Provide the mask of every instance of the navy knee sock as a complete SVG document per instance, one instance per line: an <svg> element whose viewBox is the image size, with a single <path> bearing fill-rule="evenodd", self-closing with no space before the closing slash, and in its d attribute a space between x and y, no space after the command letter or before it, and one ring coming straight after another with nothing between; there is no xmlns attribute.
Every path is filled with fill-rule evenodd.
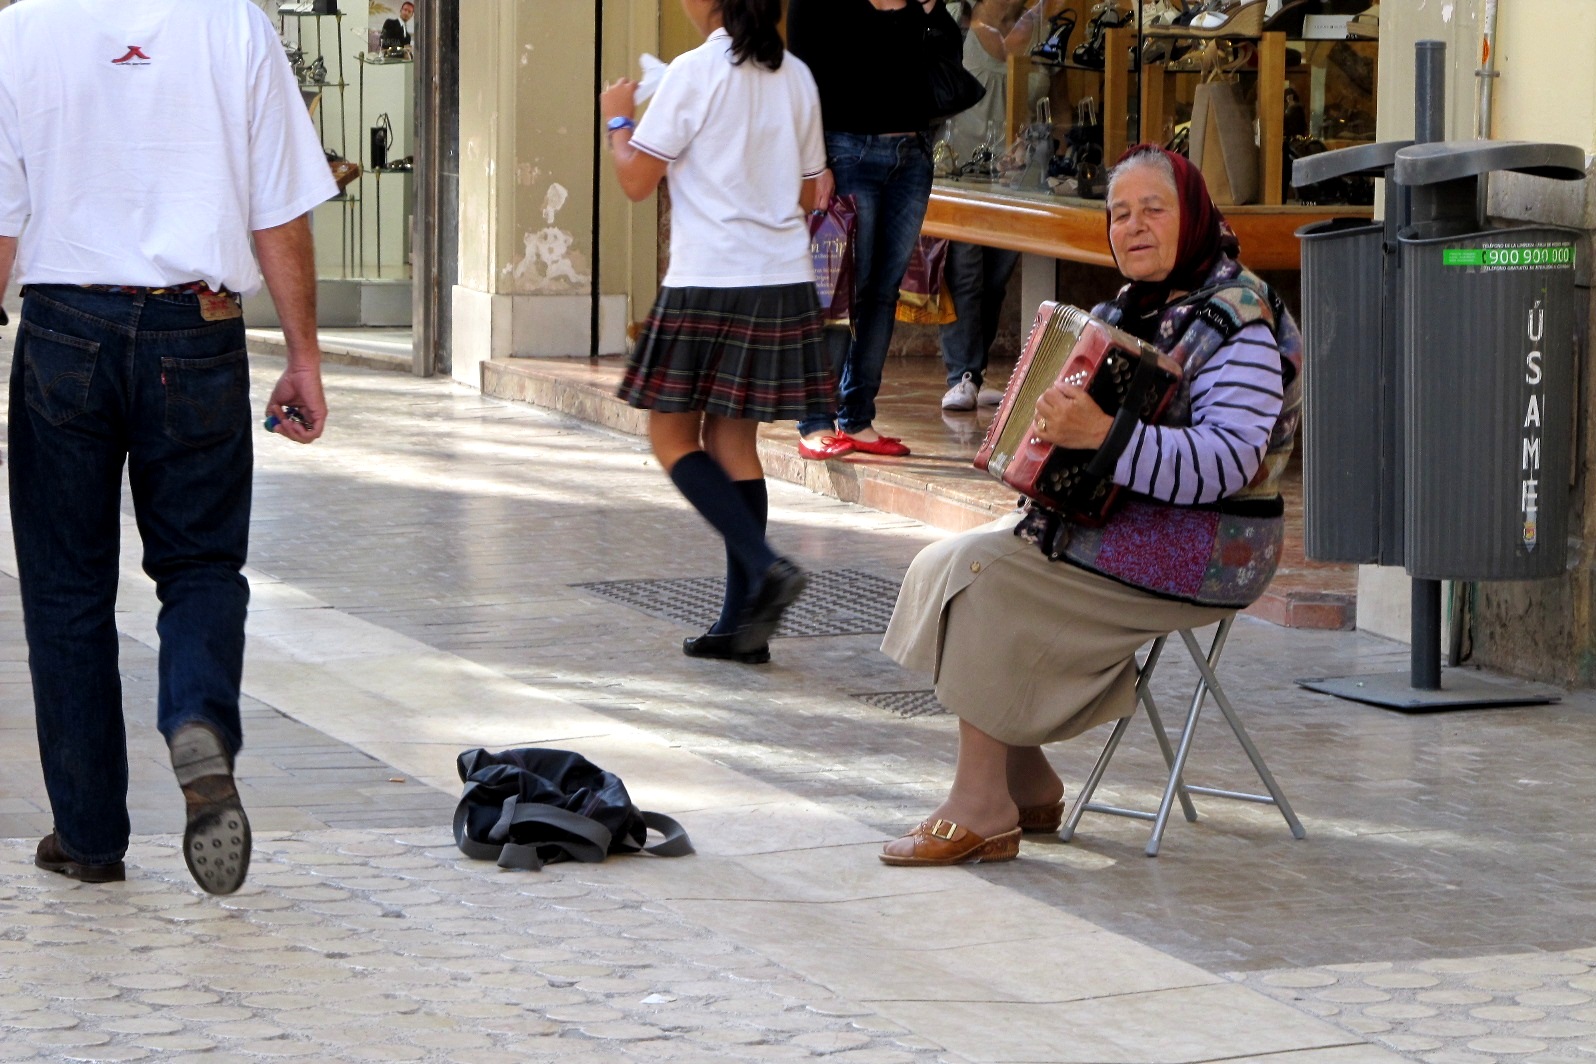
<svg viewBox="0 0 1596 1064"><path fill-rule="evenodd" d="M669 472L672 481L687 500L722 536L728 553L745 574L752 574L756 583L778 559L765 542L762 522L756 520L740 492L721 467L705 451L693 451L680 458Z"/></svg>
<svg viewBox="0 0 1596 1064"><path fill-rule="evenodd" d="M726 580L723 604L719 618L708 631L713 634L729 634L735 631L738 618L752 590L747 576L728 545L726 549ZM767 526L768 508L768 493L764 479L734 481L733 485L763 534Z"/></svg>

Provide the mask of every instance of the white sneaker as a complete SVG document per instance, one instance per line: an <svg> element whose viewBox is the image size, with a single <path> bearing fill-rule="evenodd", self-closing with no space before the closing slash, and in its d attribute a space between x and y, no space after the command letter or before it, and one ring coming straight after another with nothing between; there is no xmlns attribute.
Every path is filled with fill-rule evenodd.
<svg viewBox="0 0 1596 1064"><path fill-rule="evenodd" d="M979 406L989 406L994 407L1001 404L1005 394L1003 390L988 388L980 388L977 398Z"/></svg>
<svg viewBox="0 0 1596 1064"><path fill-rule="evenodd" d="M941 401L941 409L948 410L969 411L977 408L978 390L971 373L966 372L960 380L947 390Z"/></svg>

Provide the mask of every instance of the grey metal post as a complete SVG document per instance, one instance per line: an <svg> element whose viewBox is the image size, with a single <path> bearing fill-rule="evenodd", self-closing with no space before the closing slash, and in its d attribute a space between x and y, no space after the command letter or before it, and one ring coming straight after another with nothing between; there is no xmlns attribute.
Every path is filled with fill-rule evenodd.
<svg viewBox="0 0 1596 1064"><path fill-rule="evenodd" d="M1440 629L1441 581L1415 578L1411 584L1410 651L1411 686L1417 690L1439 691L1441 686ZM1420 144L1445 140L1446 99L1445 95L1446 47L1443 41L1424 40L1416 43L1415 141Z"/></svg>

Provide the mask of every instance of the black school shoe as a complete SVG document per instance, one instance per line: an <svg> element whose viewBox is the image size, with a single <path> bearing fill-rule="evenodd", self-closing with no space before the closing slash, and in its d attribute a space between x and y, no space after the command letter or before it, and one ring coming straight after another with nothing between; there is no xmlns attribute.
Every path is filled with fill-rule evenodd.
<svg viewBox="0 0 1596 1064"><path fill-rule="evenodd" d="M104 864L88 864L71 859L61 847L57 835L53 832L43 838L38 844L34 859L35 865L44 870L54 872L87 883L121 882L125 880L125 864L121 861Z"/></svg>
<svg viewBox="0 0 1596 1064"><path fill-rule="evenodd" d="M230 894L239 889L247 875L253 840L232 774L232 759L220 734L208 724L194 721L179 728L169 743L173 768L186 802L187 822L183 845L184 859L194 880L209 894Z"/></svg>
<svg viewBox="0 0 1596 1064"><path fill-rule="evenodd" d="M706 633L699 636L684 638L682 646L684 655L691 657L732 660L747 664L764 664L770 661L768 643L744 652L734 649L735 633Z"/></svg>
<svg viewBox="0 0 1596 1064"><path fill-rule="evenodd" d="M731 648L743 653L752 653L767 645L779 625L782 614L797 598L807 585L808 575L791 562L779 557L766 572L758 591L740 616L737 629L732 638Z"/></svg>

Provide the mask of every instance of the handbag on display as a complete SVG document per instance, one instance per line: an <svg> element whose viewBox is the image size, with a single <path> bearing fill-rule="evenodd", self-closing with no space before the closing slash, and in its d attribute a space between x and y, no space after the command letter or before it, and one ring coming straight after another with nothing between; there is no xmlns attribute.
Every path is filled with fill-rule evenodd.
<svg viewBox="0 0 1596 1064"><path fill-rule="evenodd" d="M496 861L500 867L537 871L546 863L570 860L595 864L610 855L643 852L674 858L695 852L681 824L662 814L640 811L632 802L622 780L572 751L533 747L491 753L481 748L460 753L456 764L464 789L452 825L457 846L469 858ZM661 842L646 842L650 829L662 835Z"/></svg>
<svg viewBox="0 0 1596 1064"><path fill-rule="evenodd" d="M826 210L811 213L809 217L810 249L823 322L827 325L850 326L854 281L854 242L857 212L854 197L850 195L833 196Z"/></svg>
<svg viewBox="0 0 1596 1064"><path fill-rule="evenodd" d="M1215 204L1221 206L1255 203L1259 194L1259 154L1254 132L1253 108L1242 100L1238 86L1225 65L1212 66L1195 91L1189 133L1189 159L1202 173Z"/></svg>
<svg viewBox="0 0 1596 1064"><path fill-rule="evenodd" d="M944 121L973 107L986 97L986 86L963 66L962 43L957 34L948 35L944 22L951 24L951 19L946 20L933 18L927 22L925 45L927 53L927 88L932 124Z"/></svg>

